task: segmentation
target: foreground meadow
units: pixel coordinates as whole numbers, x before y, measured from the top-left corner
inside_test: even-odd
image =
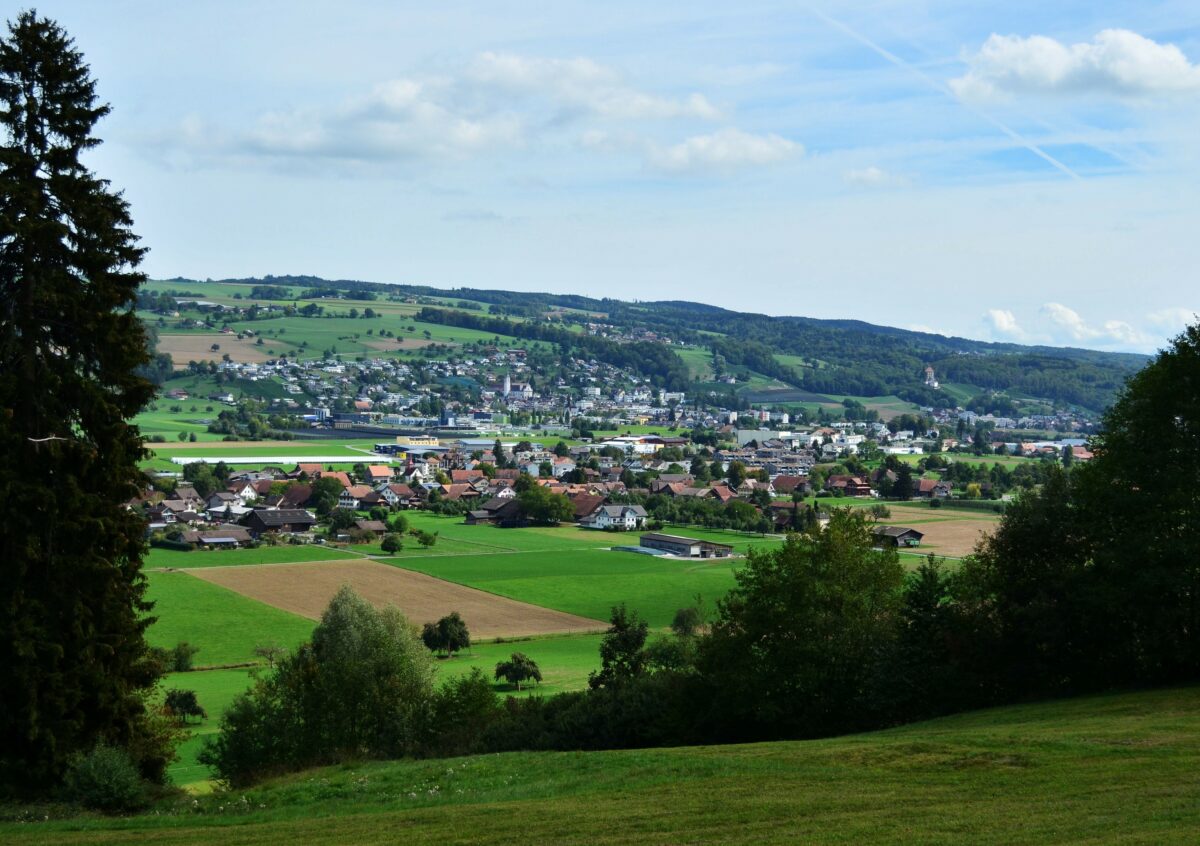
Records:
[[[577,753],[518,753],[438,760],[357,763],[300,773],[243,792],[167,800],[144,815],[122,819],[88,817],[0,826],[0,838],[11,844],[155,843],[159,844],[392,843],[413,839],[423,843],[675,844],[679,843],[814,844],[897,843],[961,844],[1124,843],[1193,844],[1200,836],[1200,690],[1186,688],[1060,701],[976,712],[874,733],[824,740],[713,747]]]

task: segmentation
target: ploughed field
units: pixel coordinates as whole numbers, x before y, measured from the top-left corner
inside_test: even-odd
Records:
[[[262,566],[215,567],[191,571],[191,575],[277,608],[314,620],[319,618],[333,596],[342,585],[350,585],[359,595],[378,606],[395,605],[412,621],[435,620],[454,611],[459,612],[468,622],[473,638],[522,637],[552,633],[572,633],[604,630],[604,622],[511,599],[418,573],[366,560],[336,562],[311,562]]]

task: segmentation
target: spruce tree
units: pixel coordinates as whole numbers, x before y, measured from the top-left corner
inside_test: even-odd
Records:
[[[124,505],[138,493],[141,479],[137,464],[144,454],[140,432],[127,421],[145,405],[155,390],[137,371],[150,360],[145,333],[133,310],[143,250],[136,242],[126,201],[81,163],[81,155],[101,142],[91,132],[110,107],[98,102],[93,78],[73,42],[56,23],[26,11],[12,21],[0,43],[0,497],[5,510],[0,525],[0,789],[33,791],[57,782],[71,756],[100,742],[126,747],[148,777],[161,777],[169,756],[154,735],[144,696],[158,674],[143,639],[149,612],[142,569],[144,523]]]

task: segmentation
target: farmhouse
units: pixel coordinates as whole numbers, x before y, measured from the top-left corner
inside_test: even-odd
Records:
[[[728,545],[699,540],[682,536],[678,536],[652,532],[641,535],[640,540],[641,546],[666,552],[683,557],[714,558],[724,558],[732,555],[733,547]]]
[[[223,525],[214,530],[200,531],[185,531],[182,535],[182,541],[197,547],[216,548],[236,548],[251,541],[251,537],[246,528],[232,525]]]
[[[252,536],[257,537],[265,533],[279,532],[286,533],[307,532],[316,524],[316,518],[310,513],[303,509],[255,509],[248,514],[243,523],[249,531]]]
[[[908,547],[919,547],[924,533],[912,528],[878,525],[873,528],[873,532],[881,545],[885,546]]]
[[[613,529],[625,531],[632,530],[643,527],[647,518],[647,513],[642,505],[599,505],[589,514],[579,520],[579,525],[584,528],[601,529]]]
[[[508,498],[494,497],[486,502],[478,509],[470,511],[466,517],[466,524],[471,525],[491,524],[506,527],[520,526],[525,523],[518,501],[514,498]]]
[[[928,479],[918,479],[914,494],[920,497],[944,499],[951,495],[951,483]]]

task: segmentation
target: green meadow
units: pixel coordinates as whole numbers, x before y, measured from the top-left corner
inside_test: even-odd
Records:
[[[147,598],[156,604],[151,614],[157,619],[147,630],[147,640],[151,645],[166,647],[185,641],[201,648],[194,660],[196,666],[218,666],[259,661],[252,651],[258,644],[273,643],[290,647],[308,639],[314,625],[312,621],[264,604],[182,572],[151,572],[147,574],[148,585]]]
[[[357,559],[361,556],[336,548],[313,545],[283,545],[223,550],[200,550],[186,551],[158,548],[151,548],[144,561],[144,567],[148,569],[173,568],[199,568],[263,564],[290,563],[345,559]]]
[[[1193,844],[1200,838],[1200,697],[1195,687],[1057,701],[975,712],[873,733],[822,740],[602,752],[514,753],[438,760],[353,763],[295,774],[238,793],[168,799],[138,817],[110,819],[85,815],[40,823],[0,823],[0,838],[11,844],[55,843],[258,844],[337,842],[388,844],[419,838],[421,843],[684,844],[976,844],[986,846],[1057,843],[1118,844]]]
[[[612,607],[623,602],[632,610],[636,610],[655,628],[669,625],[677,609],[691,605],[699,594],[709,610],[733,585],[734,561],[682,561],[629,553],[587,549],[581,550],[437,557],[414,559],[381,559],[387,563],[473,587],[502,596],[599,620],[607,620]]]

